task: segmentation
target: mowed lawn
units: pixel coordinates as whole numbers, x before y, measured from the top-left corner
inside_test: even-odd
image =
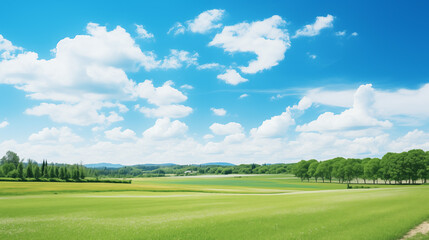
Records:
[[[429,186],[390,186],[368,189],[347,189],[341,184],[302,183],[298,180],[284,175],[272,175],[268,176],[213,178],[171,178],[139,179],[132,184],[76,183],[28,183],[0,182],[0,239],[398,239],[416,225],[429,218]],[[209,189],[216,189],[212,194]]]

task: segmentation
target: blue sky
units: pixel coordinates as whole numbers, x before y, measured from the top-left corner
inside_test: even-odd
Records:
[[[402,151],[414,148],[429,150],[429,112],[426,107],[429,102],[429,33],[428,4],[423,1],[407,2],[339,1],[319,2],[238,1],[182,2],[166,1],[147,2],[122,1],[116,4],[100,1],[64,3],[56,1],[33,2],[3,1],[4,10],[0,18],[0,155],[11,149],[26,158],[73,163],[108,162],[126,164],[151,163],[199,163],[215,161],[238,163],[264,163],[293,162],[308,158],[326,159],[337,156],[352,157],[378,157],[389,151]]]

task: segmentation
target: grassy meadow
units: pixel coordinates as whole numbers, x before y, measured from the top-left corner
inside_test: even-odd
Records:
[[[134,179],[132,184],[41,182],[0,182],[0,239],[399,239],[412,228],[429,218],[429,185],[412,186],[384,185],[376,185],[368,189],[346,189],[345,184],[304,182],[289,175],[258,175],[260,176],[182,177],[148,178]]]

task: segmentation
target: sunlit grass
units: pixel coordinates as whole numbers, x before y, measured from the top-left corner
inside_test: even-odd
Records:
[[[171,178],[139,179],[130,184],[76,183],[0,183],[0,239],[398,239],[411,228],[429,218],[429,186],[420,186],[346,190],[345,185],[337,184],[301,183],[299,180],[286,176],[271,175],[239,178]],[[209,189],[218,189],[217,193],[210,193]],[[278,194],[268,194],[272,191]]]

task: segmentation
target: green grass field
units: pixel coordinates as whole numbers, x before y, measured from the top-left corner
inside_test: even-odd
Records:
[[[333,183],[302,183],[297,179],[288,175],[266,175],[262,176],[228,177],[180,177],[135,179],[132,184],[28,182],[0,182],[0,239],[399,239],[412,228],[429,218],[429,186],[389,186],[377,185],[369,189],[345,189],[345,185]]]

